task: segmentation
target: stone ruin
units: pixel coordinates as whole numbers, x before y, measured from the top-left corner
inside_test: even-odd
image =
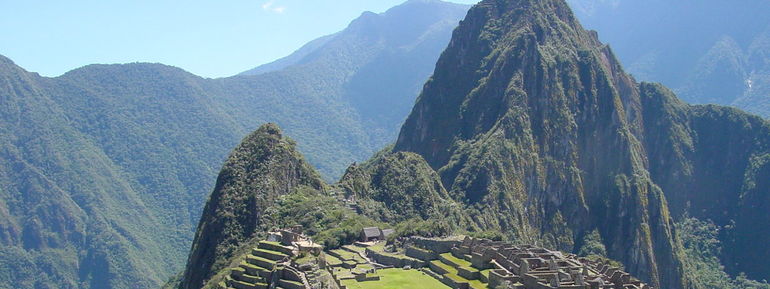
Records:
[[[608,261],[593,261],[586,258],[580,258],[573,254],[567,254],[530,245],[515,245],[508,243],[466,237],[463,241],[450,249],[452,255],[468,259],[476,269],[492,269],[489,273],[489,288],[498,288],[501,284],[508,288],[523,289],[550,289],[554,288],[573,289],[652,289],[652,287],[643,283],[617,267],[613,267]]]
[[[402,239],[404,250],[400,252],[377,252],[367,247],[362,258],[374,265],[418,269],[454,289],[506,288],[513,289],[650,289],[653,288],[605,260],[593,260],[529,245],[519,245],[469,237],[455,236],[447,238],[430,238],[414,237]],[[321,246],[313,243],[311,239],[302,234],[301,226],[270,232],[268,240],[259,242],[259,246],[247,254],[239,266],[231,269],[231,273],[219,284],[221,289],[268,289],[275,288],[298,289],[319,289],[316,275],[308,274],[319,270],[303,270],[291,260],[302,252],[317,254],[325,261]],[[380,280],[378,276],[353,270],[353,278],[360,282]],[[344,288],[334,270],[323,262],[319,268],[328,270],[338,288]],[[353,254],[359,251],[349,250]],[[340,266],[348,264],[343,262]]]
[[[292,264],[292,258],[302,253],[320,254],[324,248],[320,245],[316,244],[308,237],[303,234],[301,225],[269,232],[267,240],[259,242],[257,247],[251,249],[250,253],[245,255],[239,265],[230,269],[230,274],[225,276],[224,280],[217,285],[219,289],[268,289],[273,288],[296,289],[314,289],[307,274],[298,268],[297,264]]]

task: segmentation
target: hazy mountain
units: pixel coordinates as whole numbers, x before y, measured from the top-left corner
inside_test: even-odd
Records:
[[[639,1],[617,0],[598,1],[570,0],[578,15],[588,28],[597,30],[604,41],[611,45],[628,69],[636,78],[647,81],[658,81],[670,87],[684,100],[691,103],[711,103],[735,106],[766,117],[770,116],[770,61],[768,57],[770,33],[770,19],[763,12],[770,11],[770,2],[763,0],[749,0],[738,3],[718,0],[694,1]]]
[[[277,60],[257,67],[241,73],[240,75],[257,75],[280,70],[299,63],[310,54],[321,48],[331,40],[335,38],[334,34],[326,36],[314,40],[304,45],[299,49],[288,56],[282,58]]]
[[[456,25],[469,7],[437,1],[412,1],[381,14],[365,13],[345,30],[310,44],[298,53],[300,60],[285,60],[260,75],[243,75],[219,79],[205,79],[176,68],[158,64],[90,65],[51,79],[28,72],[0,56],[0,155],[0,282],[19,288],[156,288],[182,268],[203,204],[228,151],[259,124],[270,121],[281,124],[289,134],[302,142],[299,148],[326,178],[338,178],[349,163],[367,158],[396,134],[398,127]],[[375,105],[393,102],[386,110]]]

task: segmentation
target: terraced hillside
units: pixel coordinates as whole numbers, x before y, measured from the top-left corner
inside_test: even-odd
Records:
[[[615,266],[608,260],[580,258],[574,255],[527,245],[519,245],[467,237],[454,237],[433,239],[414,237],[385,241],[359,242],[324,251],[298,230],[280,230],[270,234],[270,238],[281,242],[260,241],[257,246],[243,256],[237,265],[233,266],[218,285],[219,289],[371,289],[404,288],[443,289],[477,289],[500,288],[530,289],[569,288],[573,289],[606,288],[640,289],[650,287]]]
[[[282,245],[280,242],[260,241],[258,246],[249,253],[244,256],[237,266],[230,268],[230,271],[217,286],[222,289],[266,289],[270,288],[285,289],[295,289],[310,288],[309,282],[303,274],[294,266],[290,262],[293,258],[299,255],[300,249],[296,247]]]

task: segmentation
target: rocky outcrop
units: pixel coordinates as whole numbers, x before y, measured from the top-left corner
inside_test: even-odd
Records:
[[[315,190],[323,190],[324,184],[320,177],[305,161],[297,151],[293,141],[284,137],[280,129],[275,124],[266,124],[250,135],[232,152],[219,175],[216,186],[205,207],[191,251],[181,286],[185,288],[200,288],[211,276],[224,267],[226,262],[241,243],[253,237],[257,230],[263,213],[279,197],[290,193],[300,187],[309,187]]]

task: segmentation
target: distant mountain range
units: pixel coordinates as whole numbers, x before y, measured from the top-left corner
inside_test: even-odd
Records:
[[[302,142],[300,148],[326,179],[338,179],[348,164],[365,159],[393,139],[401,122],[468,6],[436,1],[412,1],[379,14],[364,13],[344,30],[312,42],[290,56],[241,75],[219,79],[205,79],[173,67],[157,64],[89,65],[51,79],[21,69],[9,59],[0,56],[0,218],[0,283],[18,288],[157,288],[182,268],[202,208],[228,150],[263,122],[274,121],[286,129],[287,134]]]
[[[770,118],[770,18],[765,16],[770,9],[770,1],[763,0],[729,1],[712,0],[696,1],[669,1],[659,0],[643,1],[621,0],[569,0],[578,16],[587,28],[597,30],[604,41],[611,45],[628,70],[639,80],[660,82],[672,88],[680,98],[690,103],[704,104],[709,103],[734,106]]]

